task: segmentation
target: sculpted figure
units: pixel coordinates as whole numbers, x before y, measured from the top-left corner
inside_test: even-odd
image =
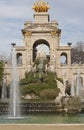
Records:
[[[33,9],[37,12],[39,12],[39,7],[38,3],[35,3],[33,7]]]
[[[36,12],[48,12],[48,10],[50,7],[48,3],[46,3],[42,0],[40,0],[40,2],[39,3],[35,3],[33,7],[33,8],[35,11]]]

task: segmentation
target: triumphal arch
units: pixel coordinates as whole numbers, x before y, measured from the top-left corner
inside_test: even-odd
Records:
[[[39,1],[34,4],[32,9],[34,10],[34,22],[30,21],[26,21],[24,24],[24,28],[21,30],[23,38],[23,46],[14,46],[16,50],[16,54],[17,60],[18,69],[20,77],[20,79],[24,77],[25,73],[34,69],[33,66],[34,63],[36,58],[39,57],[43,57],[43,56],[49,60],[48,67],[49,70],[57,73],[58,77],[65,79],[63,80],[68,80],[71,82],[72,78],[73,79],[75,83],[77,75],[78,68],[79,70],[80,68],[80,74],[82,78],[83,81],[84,79],[84,75],[83,71],[84,65],[72,64],[71,63],[71,44],[69,43],[65,46],[60,46],[61,33],[61,29],[59,29],[59,25],[57,21],[56,20],[52,20],[51,21],[49,12],[50,6],[47,2],[45,2],[42,0]],[[6,65],[6,71],[8,75],[7,78],[8,81],[10,81],[10,67]],[[65,57],[65,61],[60,59],[63,58]]]

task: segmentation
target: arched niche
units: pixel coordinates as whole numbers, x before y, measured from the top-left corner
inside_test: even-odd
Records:
[[[22,65],[22,53],[18,53],[16,54],[17,64],[18,66]]]
[[[63,52],[62,52],[60,56],[60,64],[62,65],[63,64],[67,64],[67,53]]]

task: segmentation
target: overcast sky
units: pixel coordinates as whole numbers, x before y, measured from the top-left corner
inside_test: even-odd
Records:
[[[23,40],[22,38],[21,29],[23,29],[25,21],[34,21],[33,16],[34,11],[32,9],[33,4],[39,0],[0,0],[0,54],[8,54],[10,53],[11,43],[15,42],[18,45],[23,45]],[[75,43],[78,41],[84,41],[84,0],[44,0],[48,2],[50,2],[49,3],[51,7],[49,11],[50,15],[51,22],[53,20],[57,20],[59,24],[59,28],[62,30],[61,43],[59,44],[64,45],[65,45],[69,42]]]

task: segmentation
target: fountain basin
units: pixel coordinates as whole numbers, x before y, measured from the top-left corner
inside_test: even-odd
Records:
[[[5,119],[14,120],[21,120],[25,118],[23,117],[14,117],[10,116]]]
[[[21,118],[15,119],[16,118],[12,119],[10,119],[12,118],[8,119],[4,117],[0,117],[0,124],[84,124],[84,114],[77,114],[73,115],[63,114],[65,115],[61,114],[37,114],[35,115],[31,115],[25,116],[22,120]]]

